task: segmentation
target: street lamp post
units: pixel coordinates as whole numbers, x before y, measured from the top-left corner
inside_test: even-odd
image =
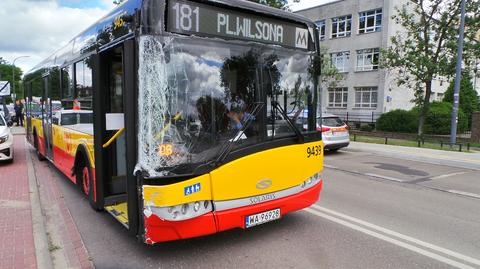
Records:
[[[20,57],[16,57],[13,61],[12,66],[12,92],[16,97],[15,88],[15,63],[17,59],[29,57],[31,56],[18,56]],[[15,101],[14,99],[13,101]]]
[[[453,106],[451,118],[451,124],[450,143],[451,147],[456,143],[457,129],[458,118],[459,96],[461,78],[461,74],[463,46],[464,33],[465,17],[465,0],[462,0],[461,5],[460,23],[459,36],[457,56],[456,74],[454,88],[453,102]]]

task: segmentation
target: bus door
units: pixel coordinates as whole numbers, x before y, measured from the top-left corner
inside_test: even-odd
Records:
[[[45,157],[51,160],[53,156],[52,139],[52,115],[51,98],[50,80],[49,75],[43,76],[43,109],[42,124],[44,137],[45,149]]]
[[[136,103],[135,84],[135,43],[133,39],[104,50],[94,55],[94,84],[98,88],[94,93],[94,127],[95,142],[95,154],[97,198],[97,206],[105,209],[133,233],[137,234],[139,216],[137,186],[134,170],[136,161],[136,143],[135,120]]]

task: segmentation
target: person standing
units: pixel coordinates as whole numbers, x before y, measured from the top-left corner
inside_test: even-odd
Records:
[[[16,122],[17,126],[23,126],[23,105],[21,101],[19,100],[18,99],[15,103],[14,108],[16,116]]]

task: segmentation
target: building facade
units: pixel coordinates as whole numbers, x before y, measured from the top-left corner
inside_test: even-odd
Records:
[[[352,122],[374,122],[382,113],[397,109],[407,109],[413,108],[414,90],[406,87],[398,87],[395,78],[403,75],[379,68],[380,49],[391,46],[391,37],[402,31],[401,26],[395,23],[392,17],[396,11],[395,7],[401,7],[407,0],[339,0],[334,2],[295,12],[316,21],[320,31],[320,43],[327,51],[332,63],[343,76],[342,80],[336,83],[334,87],[323,85],[322,90],[322,108],[324,112],[338,115]],[[432,101],[441,100],[444,92],[448,86],[448,82],[438,80],[433,82]]]

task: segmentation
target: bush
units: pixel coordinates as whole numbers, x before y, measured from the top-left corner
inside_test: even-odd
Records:
[[[448,102],[433,102],[430,106],[429,113],[427,114],[424,132],[428,134],[439,134],[446,135],[450,134],[451,122],[452,104]],[[459,118],[457,126],[457,132],[462,133],[466,131],[468,127],[468,120],[464,112],[459,108],[458,116]]]
[[[373,131],[374,127],[370,124],[366,124],[368,125],[363,125],[360,127],[360,131],[369,132]]]
[[[382,131],[390,132],[411,133],[416,133],[418,126],[418,117],[417,113],[413,110],[409,111],[398,109],[382,114],[381,117],[377,120],[377,124],[376,126],[377,130]]]

